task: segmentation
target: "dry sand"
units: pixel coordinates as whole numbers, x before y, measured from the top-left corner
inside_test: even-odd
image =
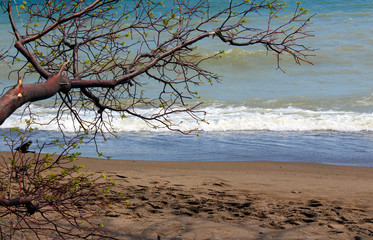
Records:
[[[85,171],[105,174],[117,183],[113,190],[124,194],[129,204],[124,201],[114,203],[99,221],[104,223],[104,227],[108,234],[119,239],[162,239],[284,239],[373,239],[373,168],[352,167],[305,163],[271,162],[190,162],[105,160],[101,159],[80,158],[77,164],[85,164]],[[1,152],[5,157],[9,157],[9,153]]]
[[[271,162],[168,162],[144,161],[103,160],[83,158],[79,160],[87,169],[93,172],[103,172],[117,183],[116,190],[123,192],[129,201],[129,205],[115,204],[102,220],[110,235],[123,239],[266,239],[373,239],[373,168],[350,167],[303,163]]]

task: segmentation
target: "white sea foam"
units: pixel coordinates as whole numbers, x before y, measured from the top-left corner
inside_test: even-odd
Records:
[[[286,108],[272,109],[268,109],[241,107],[236,108],[232,107],[220,109],[211,109],[211,112],[216,112],[215,114],[211,114],[208,125],[203,127],[205,131],[257,130],[280,131],[316,131],[320,130],[343,131],[373,131],[373,114],[348,112],[328,111],[313,111],[290,107]]]
[[[232,106],[212,105],[201,109],[207,112],[206,122],[197,123],[196,121],[185,114],[178,114],[171,116],[175,123],[183,122],[180,126],[181,130],[196,129],[212,132],[225,131],[333,131],[348,132],[373,131],[373,113],[364,113],[341,111],[316,111],[303,109],[292,107],[272,109],[268,108],[252,108],[245,106]],[[168,131],[162,128],[155,129],[136,117],[129,116],[123,120],[118,114],[112,121],[114,130],[118,132],[161,131]],[[32,106],[32,111],[40,117],[36,120],[44,125],[40,125],[34,126],[40,130],[60,130],[56,123],[47,125],[56,115],[56,109],[37,106]],[[0,128],[25,127],[25,121],[20,119],[19,111],[10,117]],[[70,117],[65,117],[60,122],[63,130],[69,132],[74,131],[74,125]],[[137,113],[144,114],[151,114],[160,110],[158,109],[139,109]],[[86,111],[82,116],[85,120],[94,121],[94,113]]]

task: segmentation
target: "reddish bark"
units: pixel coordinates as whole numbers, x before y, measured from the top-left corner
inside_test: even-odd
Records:
[[[4,94],[0,100],[0,125],[17,109],[26,103],[50,98],[60,91],[65,92],[69,91],[71,88],[71,81],[66,77],[61,75],[67,63],[65,63],[61,68],[59,72],[51,77],[48,81],[40,83],[31,84],[27,84],[23,85],[21,78],[17,85],[13,87]]]

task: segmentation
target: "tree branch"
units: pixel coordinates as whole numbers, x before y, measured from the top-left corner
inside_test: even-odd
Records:
[[[55,95],[58,91],[66,92],[70,90],[71,88],[70,80],[66,77],[62,75],[63,70],[68,63],[67,61],[61,68],[59,72],[50,78],[46,82],[31,84],[27,84],[23,85],[21,80],[13,87],[4,94],[0,100],[0,125],[17,109],[26,103],[40,100],[47,99]]]
[[[128,82],[135,77],[144,73],[151,68],[156,65],[159,61],[164,59],[176,52],[180,51],[180,50],[201,40],[207,37],[215,35],[215,32],[206,32],[199,35],[178,45],[167,51],[157,56],[147,64],[143,67],[137,70],[131,72],[119,78],[108,80],[97,79],[95,80],[72,80],[71,84],[71,88],[75,88],[104,87],[114,87]]]

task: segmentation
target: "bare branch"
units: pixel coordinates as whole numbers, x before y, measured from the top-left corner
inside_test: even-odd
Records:
[[[11,105],[13,110],[1,113],[3,121],[16,109],[25,103],[54,96],[59,92],[64,92],[60,112],[70,112],[83,129],[90,129],[94,132],[100,132],[100,128],[110,129],[110,120],[113,116],[109,111],[129,114],[142,119],[151,125],[157,122],[167,128],[171,125],[171,113],[183,111],[197,120],[196,109],[188,105],[194,99],[196,105],[200,104],[198,96],[190,87],[205,82],[219,81],[218,76],[201,67],[203,62],[213,58],[219,57],[220,53],[214,53],[209,56],[200,56],[194,45],[205,39],[224,42],[230,45],[246,48],[255,45],[261,45],[276,56],[279,69],[281,55],[290,54],[298,64],[303,62],[311,63],[307,58],[312,55],[313,50],[302,44],[302,40],[313,35],[305,30],[310,18],[306,16],[307,11],[297,5],[294,15],[285,20],[278,20],[277,16],[285,5],[276,1],[231,1],[222,10],[210,10],[208,1],[202,0],[195,3],[181,1],[167,2],[167,8],[162,2],[142,1],[123,3],[117,0],[95,1],[88,3],[84,1],[72,0],[67,3],[59,2],[41,1],[23,7],[28,24],[22,27],[17,25],[13,17],[11,0],[4,1],[16,41],[15,47],[24,58],[21,61],[17,55],[12,58],[25,63],[18,72],[24,75],[36,73],[48,81],[24,86],[24,95],[33,97],[18,99],[14,96],[15,90],[11,89],[0,101],[1,106]],[[145,97],[144,86],[161,82],[158,98]],[[262,13],[269,14],[262,27],[252,26],[246,19]],[[161,109],[157,115],[139,115],[136,110],[139,105]],[[88,107],[97,114],[94,122],[87,122],[78,115]],[[52,84],[53,74],[61,69],[61,65],[67,61],[72,62],[65,67],[64,77]],[[48,90],[36,97],[33,89],[47,86]]]

